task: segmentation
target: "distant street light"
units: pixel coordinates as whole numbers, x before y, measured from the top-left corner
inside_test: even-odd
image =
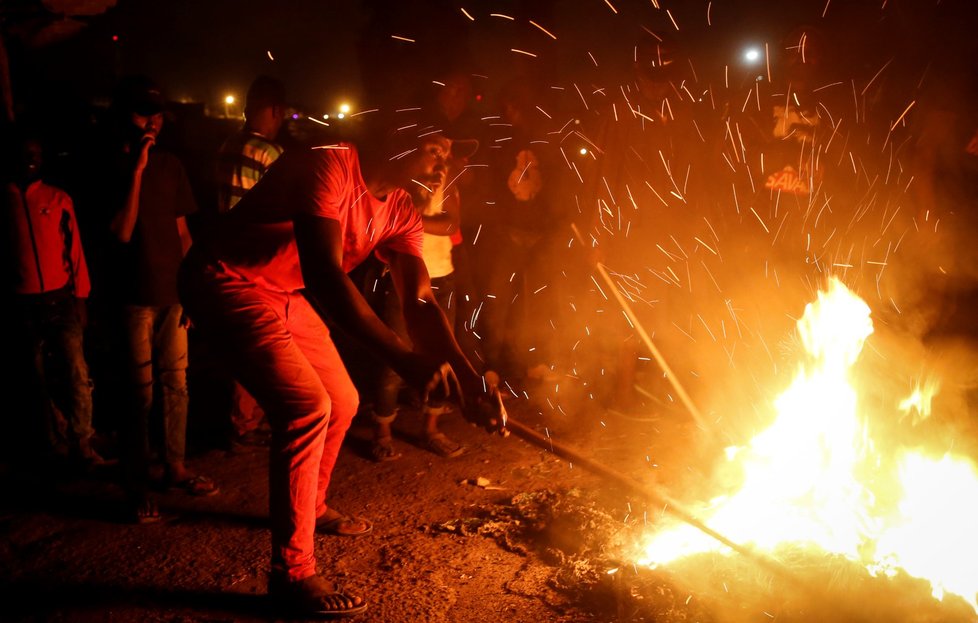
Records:
[[[230,119],[230,108],[236,101],[236,97],[232,94],[227,94],[224,99],[225,107],[225,117]]]

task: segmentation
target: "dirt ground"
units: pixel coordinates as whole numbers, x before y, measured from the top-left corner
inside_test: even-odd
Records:
[[[554,579],[559,563],[589,538],[574,521],[539,538],[519,533],[520,519],[512,514],[496,516],[496,532],[475,529],[499,509],[511,508],[513,497],[544,492],[584,492],[597,513],[585,521],[602,540],[609,529],[593,519],[599,515],[606,525],[635,520],[628,498],[584,470],[512,435],[504,440],[470,426],[455,414],[443,417],[444,431],[467,446],[464,456],[446,461],[415,445],[420,415],[407,411],[395,424],[396,440],[404,455],[398,462],[376,463],[366,457],[370,432],[363,422],[355,423],[344,446],[333,480],[331,504],[345,512],[361,514],[375,522],[372,534],[357,538],[316,536],[316,551],[321,571],[368,600],[369,610],[356,620],[437,622],[462,621],[564,622],[619,619],[619,605],[613,595],[581,600],[573,591],[573,577],[562,589]],[[265,598],[270,543],[267,527],[267,453],[235,454],[212,449],[192,459],[190,467],[215,479],[222,488],[218,496],[197,499],[179,491],[162,494],[163,523],[140,526],[125,522],[120,491],[111,468],[69,478],[62,472],[5,468],[0,524],[0,621],[264,621],[278,619]],[[579,447],[585,454],[641,477],[649,477],[649,454],[668,441],[654,425],[610,420],[601,414],[547,417],[532,404],[514,399],[509,405],[513,416]]]
[[[668,509],[521,438],[490,436],[453,414],[443,417],[443,431],[467,446],[464,456],[444,460],[417,446],[419,413],[408,409],[394,424],[402,459],[378,464],[368,458],[370,431],[365,418],[358,418],[346,439],[334,476],[330,503],[340,510],[371,518],[374,531],[360,538],[315,536],[320,571],[370,603],[357,622],[608,622],[713,623],[853,621],[863,623],[976,623],[974,611],[960,599],[940,603],[931,597],[928,583],[906,577],[875,578],[850,561],[789,551],[777,553],[789,574],[772,571],[743,556],[704,555],[657,571],[633,565],[642,535],[654,530]],[[161,494],[164,522],[140,526],[128,522],[113,467],[81,475],[37,463],[0,465],[0,622],[255,622],[286,620],[267,603],[266,590],[270,542],[267,526],[267,453],[235,454],[210,448],[194,457],[190,467],[215,479],[221,487],[220,495],[197,499],[179,491]],[[636,482],[656,484],[687,500],[706,499],[710,456],[723,454],[705,444],[688,417],[675,410],[626,415],[599,409],[560,410],[556,389],[529,388],[531,400],[512,398],[507,404],[513,418]]]

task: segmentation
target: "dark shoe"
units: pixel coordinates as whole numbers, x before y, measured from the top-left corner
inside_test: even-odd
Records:
[[[317,575],[297,581],[276,580],[274,575],[270,580],[268,589],[269,597],[275,602],[275,606],[291,616],[302,618],[312,617],[325,618],[339,618],[352,617],[365,611],[367,606],[363,599],[339,591],[336,586]]]
[[[371,447],[371,455],[374,461],[379,462],[387,462],[396,460],[401,458],[402,454],[395,449],[391,437],[381,437],[373,440]]]
[[[240,435],[236,434],[232,435],[230,443],[230,451],[234,454],[249,454],[260,451],[267,451],[270,444],[270,437],[268,433],[257,429]]]
[[[195,475],[185,480],[168,483],[168,489],[173,490],[182,490],[191,495],[202,497],[210,496],[218,494],[221,491],[214,481],[207,477],[202,475]]]
[[[150,494],[134,494],[130,501],[131,515],[131,519],[134,523],[142,525],[156,523],[160,522],[162,518],[157,503],[156,498]]]
[[[430,451],[444,458],[455,458],[462,455],[465,450],[464,446],[452,440],[442,433],[437,433],[426,438],[425,443],[425,447]]]

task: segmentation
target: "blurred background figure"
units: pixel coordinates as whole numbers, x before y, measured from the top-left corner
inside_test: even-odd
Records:
[[[219,186],[218,199],[218,213],[229,212],[259,180],[285,150],[277,139],[285,119],[286,109],[285,85],[279,80],[263,75],[255,79],[248,90],[245,107],[245,124],[241,131],[226,140],[219,151],[217,178]],[[232,452],[244,453],[268,446],[270,431],[263,412],[255,400],[237,381],[233,381],[231,393],[231,427],[230,448]]]

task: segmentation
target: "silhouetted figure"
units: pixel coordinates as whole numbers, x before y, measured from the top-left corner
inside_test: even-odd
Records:
[[[115,285],[124,317],[133,411],[124,417],[124,481],[134,506],[135,519],[140,522],[159,520],[159,512],[149,490],[150,435],[149,421],[154,409],[154,384],[159,381],[164,434],[162,453],[164,472],[162,486],[180,488],[193,495],[212,495],[220,491],[210,478],[190,472],[185,465],[187,419],[189,400],[186,371],[188,364],[187,320],[177,297],[176,280],[180,262],[192,243],[185,218],[197,209],[184,168],[176,157],[154,146],[163,124],[164,99],[158,87],[145,77],[124,78],[113,102],[123,134],[115,155],[121,201],[115,207],[109,227],[119,246]]]
[[[12,334],[26,347],[23,353],[29,365],[31,407],[44,421],[52,448],[57,454],[69,454],[86,466],[100,465],[104,461],[92,447],[93,387],[84,353],[84,333],[87,315],[86,302],[91,288],[87,265],[72,200],[64,191],[48,184],[42,179],[43,153],[41,142],[29,132],[19,129],[4,137],[4,213],[10,235],[8,265],[13,278],[15,330]]]
[[[218,171],[219,195],[218,214],[230,211],[251,188],[256,184],[283,152],[284,148],[276,140],[285,118],[286,106],[285,88],[281,81],[267,76],[260,76],[252,82],[247,94],[245,108],[245,124],[242,130],[225,141],[218,156]],[[238,382],[234,381],[232,386],[230,419],[232,428],[231,432],[230,447],[233,452],[246,452],[269,445],[267,434],[259,428],[265,415],[253,397],[244,390]]]

